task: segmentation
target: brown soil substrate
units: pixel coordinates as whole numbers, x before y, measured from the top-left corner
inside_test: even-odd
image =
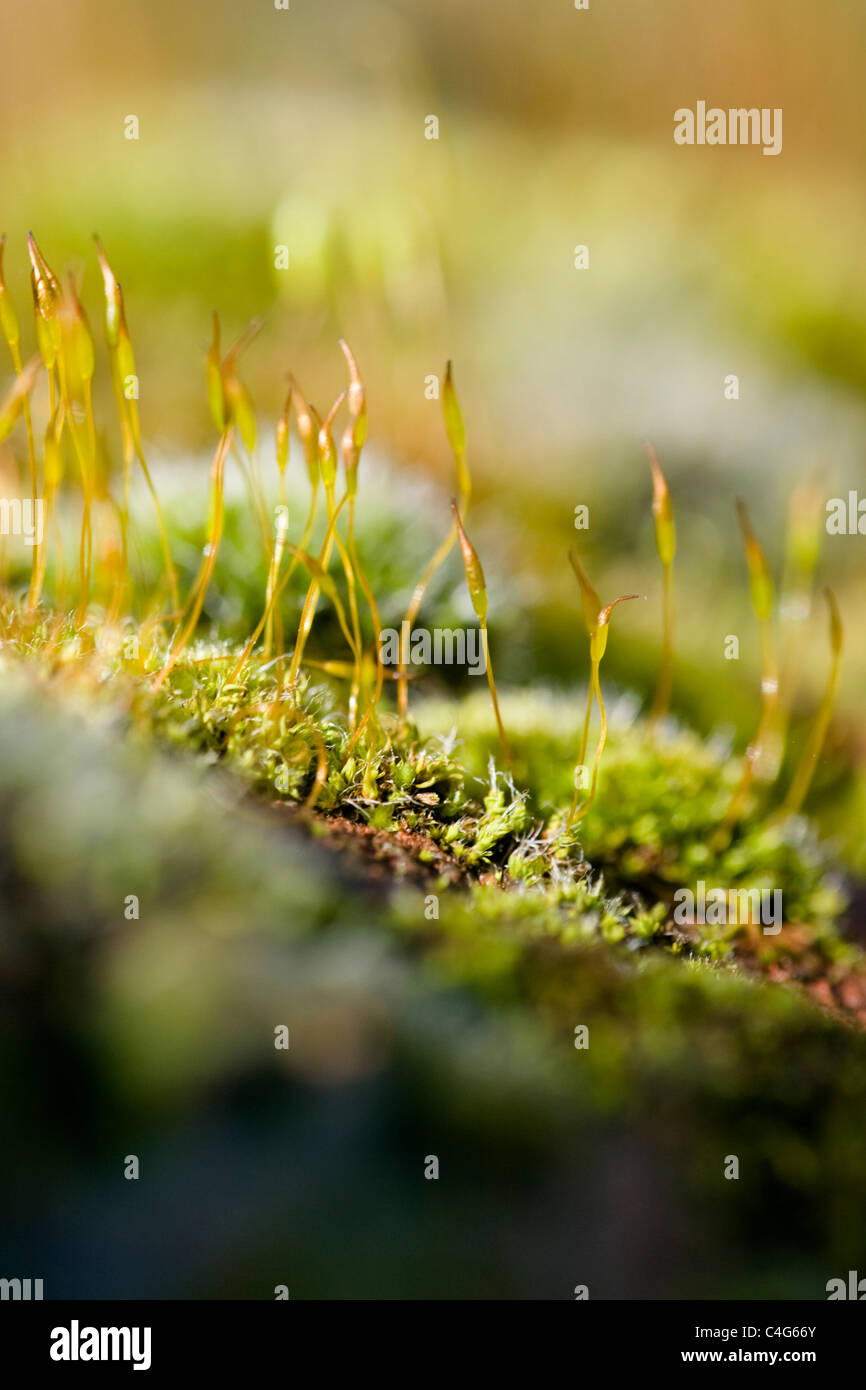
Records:
[[[306,824],[323,847],[339,853],[342,865],[357,873],[372,886],[392,886],[408,883],[417,888],[454,887],[469,883],[469,874],[456,860],[426,835],[403,828],[384,830],[337,815],[307,815],[284,802],[276,802],[271,804],[274,812],[289,818],[298,826]]]
[[[283,801],[271,803],[272,811],[311,834],[338,859],[341,875],[351,877],[358,890],[377,894],[403,883],[421,889],[466,887],[473,875],[428,836],[405,828],[384,830],[337,815],[308,814]],[[866,966],[851,968],[828,962],[813,943],[813,933],[807,925],[788,924],[774,941],[774,960],[766,959],[763,939],[745,930],[734,945],[734,960],[746,972],[761,979],[803,990],[822,1008],[866,1028]],[[681,943],[688,949],[688,936]]]
[[[735,944],[735,960],[748,972],[775,983],[799,986],[822,1007],[866,1027],[866,965],[860,964],[852,968],[841,963],[828,962],[822,953],[814,947],[812,930],[806,925],[792,924],[784,926],[774,941],[774,960],[763,959],[761,940],[746,930]]]

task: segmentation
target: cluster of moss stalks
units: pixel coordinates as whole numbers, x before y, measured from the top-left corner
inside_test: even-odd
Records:
[[[60,283],[31,235],[29,247],[36,352],[26,360],[0,253],[0,325],[11,355],[13,382],[0,408],[0,445],[44,526],[25,585],[5,580],[2,615],[5,652],[20,655],[60,686],[112,701],[160,739],[222,758],[268,798],[298,807],[321,833],[354,827],[376,855],[397,843],[431,892],[462,883],[477,923],[516,910],[500,890],[520,890],[530,907],[517,913],[531,934],[604,937],[640,948],[655,940],[675,952],[718,962],[734,958],[824,990],[824,1000],[862,1013],[859,957],[835,931],[844,898],[812,829],[800,814],[831,718],[842,647],[842,620],[829,590],[830,666],[825,694],[798,763],[786,766],[786,734],[803,652],[802,630],[781,622],[769,566],[742,503],[739,514],[762,653],[761,712],[755,736],[741,759],[674,727],[668,716],[674,676],[674,508],[661,465],[649,448],[657,545],[663,575],[662,654],[657,687],[648,720],[611,732],[599,677],[613,612],[630,594],[602,604],[576,551],[571,554],[589,645],[589,680],[583,721],[563,699],[552,710],[538,695],[498,697],[488,636],[488,591],[482,563],[467,531],[472,489],[464,424],[449,364],[442,390],[443,419],[457,470],[451,522],[413,589],[402,621],[398,664],[386,669],[381,655],[379,608],[369,576],[379,558],[363,554],[355,515],[367,429],[366,392],[355,356],[342,340],[348,385],[321,415],[290,375],[275,432],[276,478],[266,486],[260,475],[256,411],[240,374],[240,357],[258,330],[255,322],[225,351],[216,314],[206,364],[207,394],[216,435],[199,569],[184,586],[144,449],[138,409],[139,386],[122,289],[99,242],[105,342],[122,464],[117,469],[94,408],[95,342],[75,280]],[[410,714],[410,641],[432,580],[456,545],[486,654],[487,705],[465,700],[422,735]],[[202,635],[203,617],[226,526],[225,472],[232,460],[244,477],[267,578],[257,621],[243,643]],[[670,908],[674,891],[699,879],[722,887],[783,888],[786,928],[777,936],[762,936],[759,924],[675,926]],[[792,504],[781,612],[812,601],[819,515],[814,490],[800,488]],[[153,589],[133,575],[132,479],[137,468],[149,489],[162,563]],[[297,528],[289,517],[286,483],[293,440],[299,445],[309,483],[309,508]],[[326,610],[341,647],[311,657],[310,634]],[[72,512],[80,521],[75,557],[67,555],[61,523]],[[453,713],[462,739],[446,732]]]

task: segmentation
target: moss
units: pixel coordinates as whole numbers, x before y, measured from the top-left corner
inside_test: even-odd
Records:
[[[543,1168],[564,1151],[622,1145],[630,1161],[677,1168],[670,1199],[680,1221],[692,1205],[712,1214],[724,1153],[741,1154],[745,1179],[712,1235],[718,1281],[727,1250],[743,1250],[765,1193],[774,1183],[826,1255],[848,1260],[864,1202],[854,1175],[865,1148],[853,1122],[866,1092],[866,962],[838,931],[844,897],[830,851],[804,816],[783,817],[729,748],[662,719],[667,690],[651,725],[637,717],[635,697],[611,701],[607,749],[586,801],[573,797],[585,699],[530,687],[520,692],[488,692],[428,701],[399,672],[389,680],[368,643],[382,628],[373,589],[385,588],[382,617],[446,615],[466,603],[445,565],[459,535],[471,603],[484,629],[490,580],[462,525],[471,494],[462,421],[447,372],[446,431],[458,466],[455,520],[418,581],[410,537],[433,543],[388,501],[355,519],[354,502],[367,402],[349,350],[350,384],[322,423],[294,382],[282,419],[285,443],[292,400],[312,486],[309,529],[286,547],[299,565],[276,606],[285,530],[268,535],[269,497],[245,462],[251,508],[225,496],[224,469],[237,430],[252,455],[256,420],[235,366],[248,334],[222,357],[217,319],[208,362],[209,401],[220,438],[212,470],[208,526],[180,526],[182,605],[125,568],[127,530],[122,508],[93,544],[88,511],[105,500],[85,467],[76,612],[40,605],[56,576],[36,568],[28,600],[7,592],[0,607],[7,700],[0,708],[0,800],[6,818],[0,865],[16,915],[6,974],[36,983],[14,989],[14,1023],[0,1039],[4,1083],[17,1093],[14,1058],[21,1045],[38,1072],[29,1005],[57,1036],[77,1039],[103,1116],[163,1121],[237,1079],[274,1082],[272,1028],[288,1011],[300,1038],[286,1066],[295,1099],[336,1086],[377,1088],[362,1116],[386,1115],[387,1160],[399,1168],[400,1135],[438,1126],[468,1166],[502,1146],[506,1187],[527,1160]],[[701,881],[720,889],[781,889],[785,921],[771,938],[752,923],[715,926],[674,912],[678,892]],[[580,568],[597,699],[609,615]],[[168,545],[158,510],[144,529],[145,568],[155,571]],[[117,395],[123,439],[146,471],[134,403]],[[350,421],[341,442],[347,492],[336,498],[338,451],[330,428],[346,397]],[[120,910],[129,893],[148,901],[141,930],[129,931]],[[763,1223],[767,1248],[781,1267],[785,1240]],[[131,344],[112,340],[109,311],[108,355],[130,362]],[[480,1184],[467,1168],[463,1197],[472,1202]],[[598,1184],[588,1180],[581,1211],[591,1210]],[[821,1193],[822,1172],[833,1171],[838,1191]],[[81,363],[61,332],[65,367]],[[768,622],[769,574],[757,606]],[[313,525],[321,488],[327,517]],[[16,395],[3,428],[16,426]]]
[[[399,858],[412,858],[431,884],[468,882],[476,922],[509,920],[506,934],[574,942],[594,939],[637,952],[654,945],[670,955],[742,967],[770,979],[805,984],[827,1003],[861,1011],[862,959],[836,928],[845,899],[829,855],[803,817],[784,823],[765,818],[757,801],[729,844],[713,849],[714,833],[739,769],[723,747],[672,727],[653,737],[623,709],[614,721],[600,796],[575,833],[564,826],[579,701],[547,694],[506,697],[504,704],[514,746],[514,776],[497,770],[498,731],[484,699],[421,706],[425,734],[386,715],[351,747],[338,685],[306,678],[294,702],[278,696],[272,671],[253,660],[236,672],[237,650],[231,643],[195,643],[154,697],[148,677],[160,666],[159,644],[132,659],[89,643],[86,635],[66,625],[49,637],[49,627],[37,623],[19,643],[30,667],[40,650],[57,672],[86,671],[108,705],[121,699],[141,737],[225,763],[264,799],[298,805],[317,787],[316,814],[377,833],[400,838]],[[674,892],[699,880],[722,887],[782,887],[786,923],[778,937],[763,936],[749,926],[678,925],[673,914]],[[466,736],[459,743],[450,732],[458,715]]]
[[[80,1132],[87,1163],[117,1142],[115,1132],[163,1133],[175,1114],[205,1140],[214,1093],[262,1072],[273,1021],[292,1018],[293,1047],[281,1085],[329,1088],[346,1076],[388,1077],[377,1103],[386,1119],[372,1137],[348,1137],[343,1157],[362,1167],[368,1143],[392,1186],[364,1186],[369,1207],[390,1231],[407,1133],[427,1153],[432,1131],[450,1156],[448,1195],[468,1290],[492,1289],[467,1248],[507,1193],[511,1212],[524,1201],[513,1184],[540,1181],[555,1155],[571,1154],[576,1173],[574,1229],[584,1229],[605,1189],[591,1155],[622,1152],[648,1178],[671,1220],[698,1222],[701,1252],[680,1252],[656,1288],[666,1295],[745,1296],[742,1268],[760,1250],[765,1292],[813,1297],[837,1263],[846,1269],[862,1219],[863,1142],[855,1123],[866,1096],[866,1037],[805,997],[803,984],[758,983],[734,963],[712,963],[697,941],[671,933],[665,898],[610,888],[576,843],[544,836],[558,809],[543,814],[537,783],[520,793],[484,760],[493,729],[470,724],[464,746],[431,730],[399,736],[387,719],[348,774],[338,766],[348,735],[327,683],[306,686],[303,707],[327,747],[330,814],[312,818],[321,835],[314,851],[232,791],[231,769],[273,800],[273,756],[299,752],[296,787],[278,795],[290,805],[307,791],[318,754],[309,727],[289,720],[274,732],[260,710],[235,723],[251,694],[268,704],[265,673],[227,682],[228,650],[191,650],[154,703],[136,664],[67,630],[48,661],[47,631],[28,638],[27,660],[14,660],[8,645],[0,717],[0,798],[5,901],[14,911],[13,953],[32,962],[30,989],[5,1015],[2,1074],[7,1110],[18,1115],[24,1102],[13,1077],[34,1078],[41,1027],[74,1031],[99,1123]],[[372,894],[326,853],[334,824],[360,825],[388,806],[391,841],[411,819],[427,884]],[[295,1105],[292,1140],[317,1172],[316,1130],[297,1119],[298,1090],[282,1090],[273,1114]],[[65,1182],[74,1184],[82,1156],[43,1122],[39,1140],[65,1153]],[[385,1241],[379,1248],[380,1281],[405,1258]],[[141,922],[125,923],[121,903],[130,890],[141,894]],[[722,1159],[740,1156],[742,1182],[723,1184]],[[460,1185],[452,1165],[465,1165],[468,1206],[458,1222]],[[461,876],[447,888],[440,872],[443,854]],[[337,1200],[322,1175],[313,1201]],[[424,1256],[420,1285],[429,1290],[436,1274]],[[799,960],[819,950],[812,933],[795,954]],[[777,968],[787,949],[780,940],[767,949]],[[402,1221],[416,1222],[412,1201],[401,1198]],[[588,1048],[574,1048],[576,1027],[588,1029]],[[707,753],[703,779],[725,760]],[[498,1174],[478,1186],[478,1163]],[[527,732],[516,732],[516,744],[533,752]],[[438,894],[438,917],[427,914],[430,893]],[[550,732],[549,703],[535,714]],[[376,785],[371,802],[362,796],[365,777]]]

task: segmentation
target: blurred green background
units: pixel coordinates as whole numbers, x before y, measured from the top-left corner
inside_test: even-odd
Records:
[[[201,366],[214,306],[230,339],[256,313],[265,323],[244,364],[263,418],[275,416],[291,369],[322,408],[344,382],[336,338],[347,335],[367,380],[371,434],[363,482],[383,507],[396,478],[432,477],[442,485],[441,503],[420,492],[408,504],[443,522],[454,474],[436,401],[425,398],[424,382],[453,356],[475,475],[475,533],[517,593],[501,663],[506,680],[583,678],[584,658],[565,550],[576,538],[601,596],[638,589],[650,602],[622,609],[606,663],[609,676],[648,692],[659,652],[659,587],[643,440],[652,439],[669,476],[678,515],[678,711],[705,731],[726,720],[745,739],[756,718],[756,643],[732,501],[742,494],[773,562],[781,564],[787,503],[796,482],[811,476],[828,499],[863,484],[866,369],[865,168],[866,114],[859,92],[866,12],[853,1],[733,3],[711,18],[692,0],[647,7],[634,0],[579,12],[569,3],[355,3],[165,3],[46,0],[36,8],[4,4],[0,15],[1,226],[8,233],[7,273],[21,301],[26,294],[24,234],[32,226],[52,262],[82,271],[84,300],[99,317],[99,283],[89,235],[98,228],[124,285],[142,380],[142,422],[167,479],[211,440]],[[859,590],[863,537],[825,537],[820,578],[837,588],[848,633],[841,701],[841,760],[859,770],[864,744],[853,722],[866,674]],[[768,159],[755,147],[681,147],[673,144],[673,111],[698,101],[784,108],[784,153]],[[812,623],[802,711],[812,709],[827,669],[823,606]],[[840,817],[836,787],[830,820],[859,866],[863,791]],[[723,660],[724,636],[741,635],[741,662]],[[589,532],[573,531],[574,506],[589,506]],[[574,246],[589,246],[589,270],[574,270]],[[740,377],[740,400],[724,399],[724,378]],[[427,115],[439,117],[439,140],[424,139]],[[288,246],[289,270],[275,269],[275,246]],[[124,138],[128,115],[139,117],[139,140]]]
[[[788,497],[798,480],[814,476],[826,498],[865,483],[866,268],[864,264],[866,111],[860,95],[866,12],[855,0],[734,2],[711,16],[693,0],[650,7],[635,0],[578,11],[567,1],[332,3],[151,3],[45,0],[35,8],[4,3],[0,19],[4,74],[0,89],[0,225],[8,234],[7,273],[21,301],[26,294],[24,235],[32,225],[52,263],[82,270],[85,299],[97,319],[99,284],[89,236],[98,228],[124,284],[142,383],[142,422],[169,482],[184,457],[211,444],[201,370],[211,308],[219,308],[229,338],[257,313],[266,321],[244,364],[263,417],[277,413],[289,368],[324,408],[344,383],[337,335],[350,339],[368,384],[371,448],[363,470],[373,511],[399,479],[434,477],[443,497],[410,494],[409,504],[445,526],[453,474],[437,402],[425,398],[425,379],[454,358],[476,485],[474,532],[498,572],[503,680],[583,678],[584,656],[565,547],[576,538],[601,596],[638,589],[650,602],[621,610],[606,661],[609,677],[649,691],[658,659],[659,585],[642,440],[651,438],[670,477],[679,521],[679,670],[674,709],[705,731],[723,722],[747,738],[757,717],[757,647],[732,499],[743,494],[772,561],[780,565]],[[854,722],[866,674],[860,595],[863,537],[825,537],[819,577],[837,588],[848,635],[837,738],[842,763],[859,770],[865,743]],[[774,159],[753,148],[679,148],[672,140],[674,109],[698,101],[783,108],[784,148]],[[836,784],[826,820],[862,869],[862,788],[840,803]],[[809,713],[825,675],[824,608],[811,622],[801,712]],[[182,485],[204,509],[204,465]],[[722,659],[726,634],[740,635],[741,661]],[[590,531],[573,531],[576,505],[590,507]],[[590,269],[573,268],[577,244],[589,246]],[[739,376],[740,399],[724,399],[727,374]],[[439,117],[439,140],[424,139],[426,116]],[[289,269],[275,269],[275,246],[288,247]],[[124,138],[127,116],[139,118],[139,140]]]
[[[230,339],[255,314],[265,322],[243,365],[264,421],[280,407],[289,369],[323,408],[345,383],[337,336],[349,338],[367,382],[371,442],[361,468],[365,533],[402,548],[383,616],[391,620],[444,525],[454,476],[437,402],[425,398],[425,380],[453,357],[476,485],[472,530],[489,572],[499,679],[569,684],[586,677],[585,639],[565,550],[576,539],[601,597],[639,590],[649,601],[620,609],[604,665],[612,683],[651,692],[658,661],[660,588],[643,439],[653,440],[672,486],[678,521],[678,666],[673,709],[703,732],[725,725],[743,741],[758,721],[758,650],[733,502],[741,494],[778,571],[791,489],[811,476],[827,498],[864,486],[866,358],[866,108],[861,97],[866,12],[860,0],[621,3],[500,0],[295,0],[282,12],[270,0],[0,1],[0,231],[9,234],[5,270],[20,307],[27,301],[25,234],[32,227],[52,265],[83,272],[83,298],[97,323],[100,291],[90,236],[98,230],[123,284],[142,384],[141,415],[162,491],[185,522],[181,563],[194,567],[212,436],[202,372],[212,308]],[[136,756],[25,714],[26,692],[3,724],[2,795],[8,810],[2,976],[11,1001],[0,1036],[3,1093],[25,1136],[2,1170],[20,1212],[7,1247],[25,1273],[83,1292],[254,1294],[286,1278],[327,1296],[416,1293],[568,1296],[577,1250],[608,1295],[811,1296],[858,1257],[863,1158],[849,1126],[864,1093],[862,1039],[800,1014],[782,991],[764,1002],[784,1018],[777,1036],[733,980],[730,1018],[700,1006],[701,973],[664,976],[662,1014],[682,1013],[680,1030],[655,1029],[601,955],[562,989],[568,1006],[593,972],[636,1031],[633,1058],[617,1020],[582,1102],[563,1107],[537,1037],[510,1047],[449,985],[420,985],[399,953],[381,945],[379,907],[311,861],[217,811],[205,817],[168,770],[142,791]],[[866,669],[862,537],[825,537],[819,577],[837,590],[848,636],[840,703],[812,803],[850,866],[866,872],[866,740],[859,722]],[[784,109],[784,152],[675,147],[672,113],[698,102]],[[309,991],[357,1030],[339,1050],[329,1047],[327,1007],[312,1055],[293,1057],[288,1121],[284,1078],[262,1070],[274,1014]],[[445,1224],[404,1174],[436,1134],[450,1142],[460,1174]],[[130,825],[154,907],[139,936],[114,937]],[[754,1172],[733,1220],[706,1176],[723,1146],[741,1144]],[[796,737],[820,693],[828,662],[823,608],[810,621]],[[118,1154],[141,1145],[160,1181],[137,1207],[117,1190]],[[534,1188],[536,1109],[568,1117],[566,1139]],[[221,561],[256,612],[263,579],[231,531]],[[56,888],[39,857],[40,826],[65,848]],[[335,1052],[358,1059],[359,1075],[326,1077]],[[262,1031],[263,980],[279,991]],[[740,662],[722,657],[729,633],[741,638]],[[577,504],[590,507],[590,531],[573,530]],[[590,269],[573,268],[577,244],[589,246]],[[164,1242],[179,1190],[184,1218]],[[739,401],[723,396],[728,374],[740,377]],[[439,117],[439,140],[424,139],[427,116]],[[275,269],[275,246],[288,247],[289,269]],[[324,941],[306,946],[308,926],[325,927]],[[521,1229],[498,1229],[506,1207]]]

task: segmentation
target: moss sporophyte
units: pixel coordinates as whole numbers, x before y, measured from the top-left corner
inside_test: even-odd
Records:
[[[359,524],[358,497],[381,497],[365,466],[369,403],[360,364],[347,341],[338,342],[346,384],[326,411],[316,409],[292,372],[283,380],[273,437],[274,477],[262,479],[258,414],[242,371],[261,324],[254,319],[225,350],[219,316],[213,313],[203,381],[214,432],[206,514],[193,545],[166,522],[144,446],[139,383],[123,290],[104,248],[95,241],[102,291],[104,360],[97,348],[76,280],[58,278],[33,235],[27,239],[33,316],[29,348],[11,296],[0,241],[0,329],[8,347],[11,379],[0,393],[0,445],[21,476],[20,527],[30,526],[29,574],[18,589],[6,578],[2,595],[5,647],[40,655],[67,680],[75,670],[97,690],[113,674],[126,692],[127,705],[167,738],[191,740],[230,762],[270,796],[386,830],[405,829],[435,845],[468,872],[491,874],[498,883],[547,881],[571,892],[589,881],[584,849],[603,863],[607,876],[627,887],[651,885],[654,917],[634,916],[649,936],[669,914],[673,892],[692,883],[699,852],[701,876],[725,889],[785,874],[786,903],[796,904],[797,859],[786,838],[805,801],[832,719],[842,652],[842,617],[829,590],[830,656],[826,687],[798,761],[789,769],[785,754],[792,699],[805,651],[780,615],[770,566],[743,502],[737,508],[763,662],[756,732],[738,770],[730,760],[710,759],[697,805],[701,816],[684,840],[673,812],[658,812],[669,778],[691,779],[667,716],[675,697],[673,572],[676,538],[673,496],[658,456],[648,444],[655,538],[661,570],[661,653],[654,696],[636,742],[610,732],[600,676],[615,608],[638,595],[626,592],[603,604],[575,550],[569,553],[588,642],[574,668],[588,677],[583,721],[541,759],[497,687],[490,650],[505,637],[496,627],[498,583],[488,584],[468,514],[472,491],[466,427],[450,361],[444,376],[441,411],[457,480],[450,520],[443,505],[443,536],[417,578],[394,596],[375,583],[384,558]],[[426,640],[434,652],[436,637],[464,636],[463,658],[473,674],[487,674],[489,705],[476,733],[453,739],[421,735],[413,722],[410,695]],[[264,580],[241,641],[205,636],[218,605],[224,545],[235,545],[224,483],[229,466],[240,471]],[[792,502],[782,595],[810,605],[817,566],[815,487],[803,485]],[[456,545],[477,629],[418,624],[435,576],[453,561]],[[148,524],[161,565],[149,583],[136,559]],[[103,373],[110,385],[118,447],[115,457],[108,422],[97,418]],[[136,469],[148,488],[152,518],[137,514],[131,500]],[[307,496],[299,509],[289,499],[298,473]],[[70,517],[77,523],[75,554],[66,552]],[[625,748],[634,768],[631,792],[624,781]],[[599,727],[590,761],[590,735],[596,707]],[[697,743],[687,758],[704,757]]]

